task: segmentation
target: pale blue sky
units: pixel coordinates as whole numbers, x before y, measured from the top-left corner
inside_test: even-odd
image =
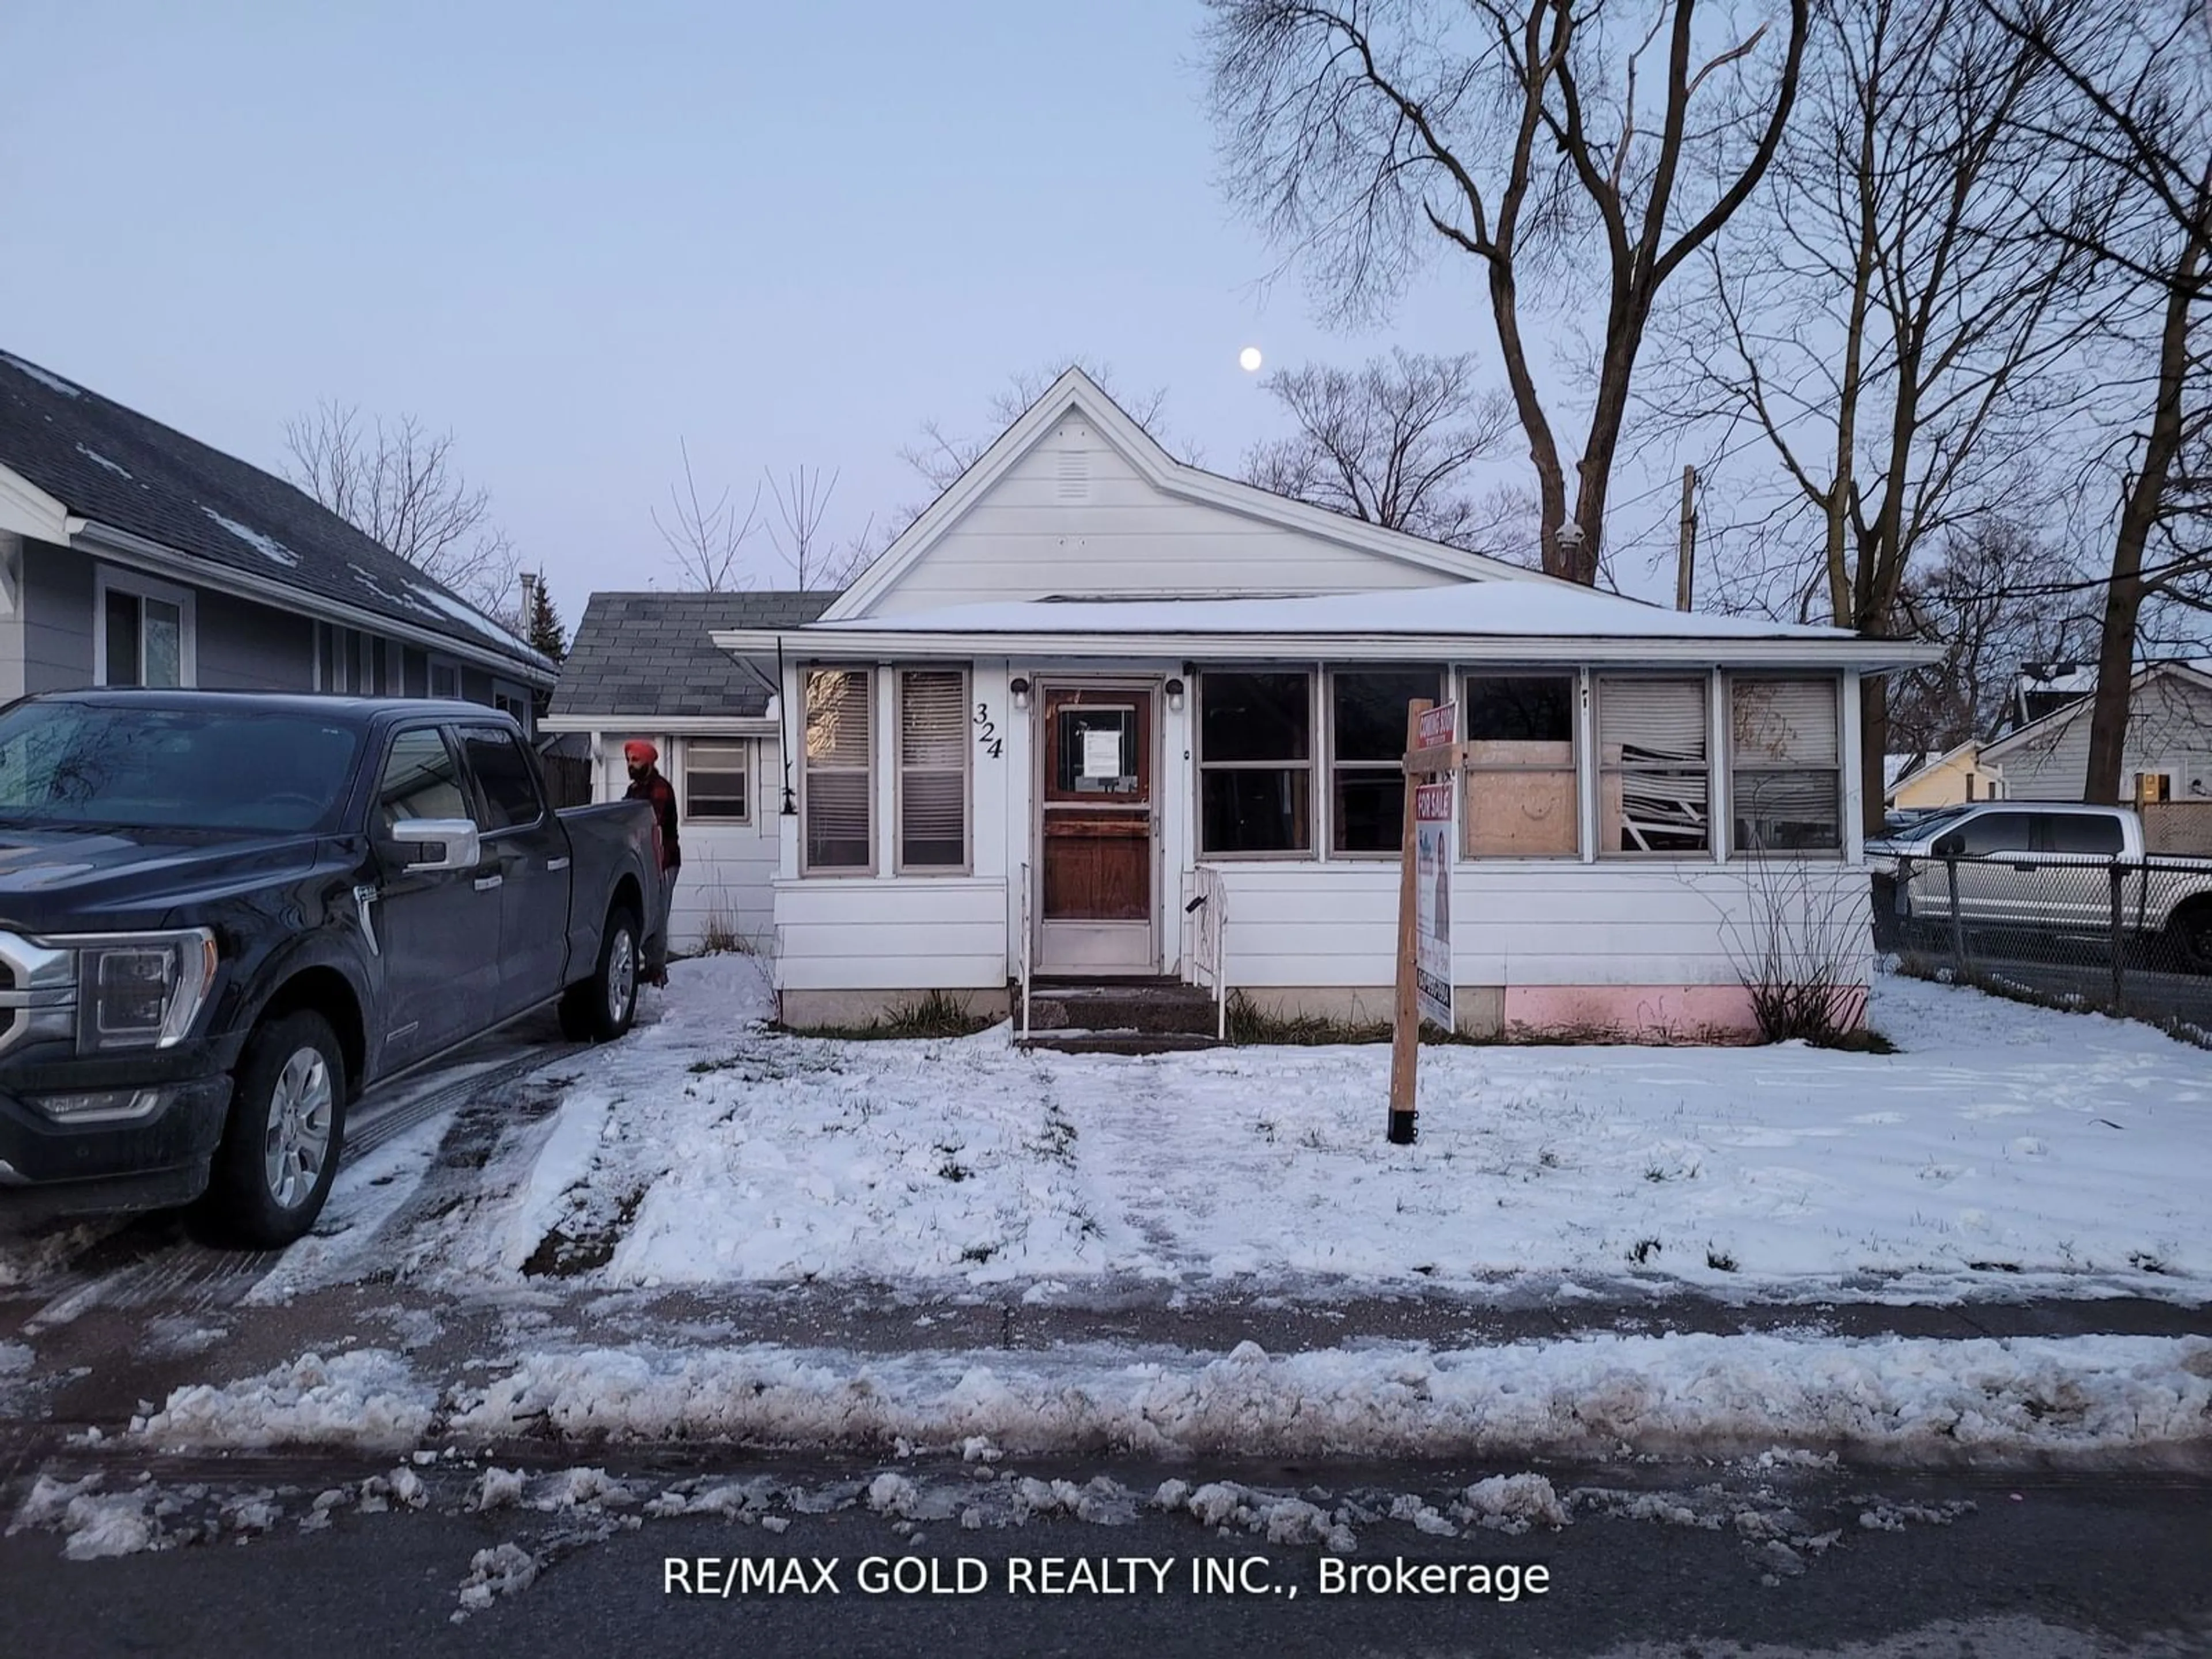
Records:
[[[1169,388],[1168,424],[1223,471],[1278,423],[1237,350],[1257,343],[1273,365],[1358,358],[1389,343],[1495,357],[1478,281],[1464,265],[1422,286],[1383,332],[1347,337],[1320,329],[1295,278],[1261,293],[1270,252],[1222,204],[1197,70],[1195,0],[1120,0],[1101,6],[817,0],[798,7],[453,0],[453,3],[8,0],[0,8],[0,345],[261,465],[278,463],[284,419],[331,397],[454,430],[460,460],[574,623],[592,588],[678,585],[647,512],[665,498],[683,434],[702,477],[751,483],[763,465],[842,467],[831,526],[841,534],[926,492],[895,453],[926,415],[981,431],[984,403],[1012,372],[1082,353],[1109,363],[1125,386]],[[787,579],[763,540],[753,567],[766,584]]]

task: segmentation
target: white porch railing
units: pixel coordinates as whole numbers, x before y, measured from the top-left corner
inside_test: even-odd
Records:
[[[1033,927],[1030,866],[1025,861],[1019,866],[1019,913],[1016,964],[1021,997],[1019,1036],[1025,1042],[1030,1036],[1031,942]]]
[[[1225,1000],[1228,979],[1225,951],[1228,915],[1227,889],[1219,872],[1216,867],[1199,866],[1189,878],[1188,890],[1191,895],[1184,908],[1191,929],[1189,959],[1193,981],[1212,990],[1217,1006],[1217,1039],[1225,1041]]]

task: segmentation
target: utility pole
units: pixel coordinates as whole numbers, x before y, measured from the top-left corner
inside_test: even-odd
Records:
[[[1686,465],[1683,471],[1680,516],[1676,610],[1686,612],[1692,610],[1696,525],[1693,501],[1696,476],[1695,466]]]

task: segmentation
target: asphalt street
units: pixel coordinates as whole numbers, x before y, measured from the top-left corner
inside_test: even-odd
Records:
[[[791,1518],[781,1534],[724,1518],[646,1520],[634,1528],[512,1510],[349,1515],[309,1535],[282,1524],[268,1535],[95,1562],[63,1562],[52,1534],[26,1531],[0,1543],[9,1650],[42,1656],[313,1652],[537,1656],[692,1651],[863,1656],[951,1653],[1217,1655],[1510,1654],[1577,1656],[1872,1655],[2212,1655],[2212,1488],[2166,1478],[1899,1480],[1842,1470],[1796,1478],[1778,1494],[1796,1519],[1841,1533],[1837,1543],[1778,1573],[1771,1546],[1741,1533],[1585,1514],[1564,1530],[1439,1538],[1389,1523],[1370,1529],[1351,1560],[1369,1580],[1353,1594],[1318,1549],[1209,1532],[1188,1516],[1143,1512],[1121,1526],[1055,1518],[971,1532],[944,1522],[913,1532],[864,1508]],[[510,1544],[532,1559],[535,1580],[457,1620],[472,1559]],[[1442,1492],[1468,1472],[1404,1466],[1358,1470],[1376,1488]],[[1692,1492],[1714,1474],[1700,1467],[1633,1472],[1641,1490]],[[1856,1523],[1870,1504],[1951,1520],[1880,1530]],[[1340,1471],[1235,1470],[1245,1480],[1343,1486]],[[1109,1467],[1042,1471],[1078,1480],[1102,1471],[1145,1492],[1163,1472]],[[849,1466],[783,1467],[798,1485],[852,1474]],[[1437,1593],[1430,1566],[1461,1566],[1457,1593]],[[732,1558],[779,1564],[743,1587]],[[1217,1563],[1209,1594],[1190,1583],[1207,1558]],[[1500,1596],[1507,1565],[1522,1570],[1515,1600]],[[1474,1591],[1475,1564],[1492,1569],[1488,1594]]]

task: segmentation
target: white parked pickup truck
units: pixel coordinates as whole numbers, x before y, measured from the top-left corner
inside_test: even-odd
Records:
[[[1884,943],[1885,923],[1901,935],[1915,927],[1950,926],[1955,904],[1958,924],[1978,930],[2110,939],[2113,930],[2113,884],[2117,872],[2121,933],[2130,945],[2151,945],[2191,971],[2212,974],[2212,859],[2147,855],[2141,818],[2130,809],[2098,805],[1999,800],[1954,807],[1934,813],[1865,847],[1873,875],[1877,943]]]

